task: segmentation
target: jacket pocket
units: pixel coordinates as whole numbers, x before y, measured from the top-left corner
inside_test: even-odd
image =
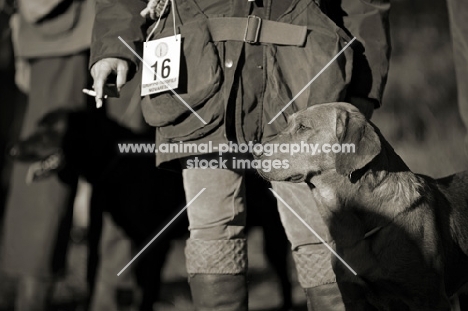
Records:
[[[214,97],[196,111],[196,113],[191,113],[185,118],[176,123],[163,126],[157,128],[157,135],[170,142],[184,142],[197,140],[207,136],[219,128],[223,122],[224,110],[221,93],[216,93]]]
[[[197,112],[202,119],[206,119],[206,123],[213,118],[207,110],[201,108],[219,91],[222,80],[222,75],[217,51],[215,46],[211,39],[206,20],[202,17],[193,21],[186,23],[178,28],[182,38],[182,43],[179,84],[178,88],[174,90],[179,96],[179,98],[169,91],[158,94],[147,96],[142,100],[142,108],[145,119],[150,125],[158,127],[177,126],[188,119],[193,119],[193,113],[191,109]],[[167,29],[157,36],[156,39],[173,35],[173,31],[172,27],[167,27]],[[182,134],[188,131],[181,129]],[[202,125],[204,124],[199,120]]]

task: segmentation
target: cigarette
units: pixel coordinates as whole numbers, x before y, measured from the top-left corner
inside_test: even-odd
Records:
[[[96,97],[96,92],[93,90],[85,89],[81,90],[86,94],[93,97]],[[109,96],[105,95],[104,96],[103,98],[105,99]]]

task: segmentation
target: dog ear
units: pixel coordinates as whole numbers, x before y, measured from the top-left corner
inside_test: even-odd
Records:
[[[335,162],[337,173],[347,176],[353,172],[364,167],[373,160],[373,158],[379,154],[381,150],[381,145],[379,137],[372,126],[360,112],[354,111],[342,111],[337,115],[336,130],[337,136],[339,141],[342,146],[345,144],[353,144],[355,149],[354,152],[344,152],[337,153]]]

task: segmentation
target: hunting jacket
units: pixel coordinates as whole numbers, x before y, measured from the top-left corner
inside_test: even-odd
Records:
[[[174,34],[173,19],[175,15],[176,32],[182,35],[182,51],[179,88],[175,90],[181,97],[198,115],[193,114],[171,91],[149,96],[142,99],[142,109],[147,122],[157,128],[156,143],[181,142],[204,143],[211,141],[213,145],[234,141],[238,143],[267,141],[285,127],[289,115],[315,104],[346,100],[353,96],[363,97],[372,100],[377,108],[380,104],[387,76],[390,52],[388,17],[390,6],[389,0],[293,0],[285,1],[265,0],[261,1],[233,0],[174,0],[174,4],[162,19],[152,39],[167,37]],[[119,36],[141,55],[142,43],[155,23],[140,16],[140,11],[146,7],[146,1],[136,0],[98,0],[92,44],[90,66],[102,58],[113,57],[124,58],[141,68],[141,62],[118,38]],[[181,153],[158,154],[157,164],[188,155]],[[279,22],[268,26],[270,21]],[[344,49],[339,57],[333,58]]]

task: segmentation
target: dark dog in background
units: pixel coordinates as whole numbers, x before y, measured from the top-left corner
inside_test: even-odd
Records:
[[[109,213],[117,225],[122,228],[134,244],[136,250],[140,250],[185,205],[185,197],[180,174],[157,169],[154,164],[154,155],[149,154],[129,155],[118,154],[118,144],[123,142],[148,143],[152,142],[154,133],[137,134],[109,119],[102,113],[97,112],[57,110],[47,114],[39,121],[36,132],[25,140],[13,145],[9,152],[16,160],[32,162],[27,178],[32,182],[56,173],[65,181],[71,176],[80,175],[93,185],[90,203],[88,282],[92,294],[99,259],[98,248],[103,212]],[[134,264],[133,269],[137,283],[142,292],[141,310],[151,310],[159,291],[161,273],[172,239],[182,236],[187,229],[187,220],[182,216],[168,228],[161,237],[157,239]]]
[[[334,268],[347,310],[389,310],[393,311],[412,310],[450,310],[449,297],[456,293],[468,280],[468,171],[437,179],[413,173],[395,152],[376,127],[371,123],[352,105],[345,103],[332,103],[314,106],[290,116],[288,127],[269,143],[274,144],[299,144],[303,142],[320,145],[329,144],[354,144],[355,152],[319,153],[273,154],[270,158],[289,161],[289,169],[275,169],[270,172],[258,171],[265,179],[279,181],[306,182],[310,187],[322,215],[336,244],[336,251],[358,274],[353,274],[339,261],[334,258]],[[256,158],[265,159],[266,155],[258,153]]]
[[[185,204],[185,199],[181,175],[176,166],[173,171],[155,168],[154,154],[121,154],[118,149],[118,143],[145,143],[150,144],[154,142],[154,130],[147,133],[135,133],[98,112],[57,110],[45,115],[41,120],[34,135],[14,145],[8,153],[17,160],[32,162],[28,178],[31,182],[45,177],[56,172],[65,181],[70,174],[79,174],[92,184],[93,188],[90,204],[90,256],[89,273],[90,287],[92,288],[96,270],[98,240],[91,237],[98,235],[102,213],[107,211],[135,244],[135,249],[139,250],[180,211]],[[249,210],[248,223],[249,227],[256,225],[263,227],[265,254],[279,278],[283,301],[283,310],[288,310],[292,304],[292,291],[287,268],[287,259],[290,246],[280,222],[275,199],[268,190],[269,184],[251,172],[246,175],[247,205],[253,206]],[[181,237],[187,232],[188,222],[186,216],[181,216],[144,252],[134,264],[137,282],[143,292],[141,310],[152,310],[160,285],[161,272],[172,240]]]

